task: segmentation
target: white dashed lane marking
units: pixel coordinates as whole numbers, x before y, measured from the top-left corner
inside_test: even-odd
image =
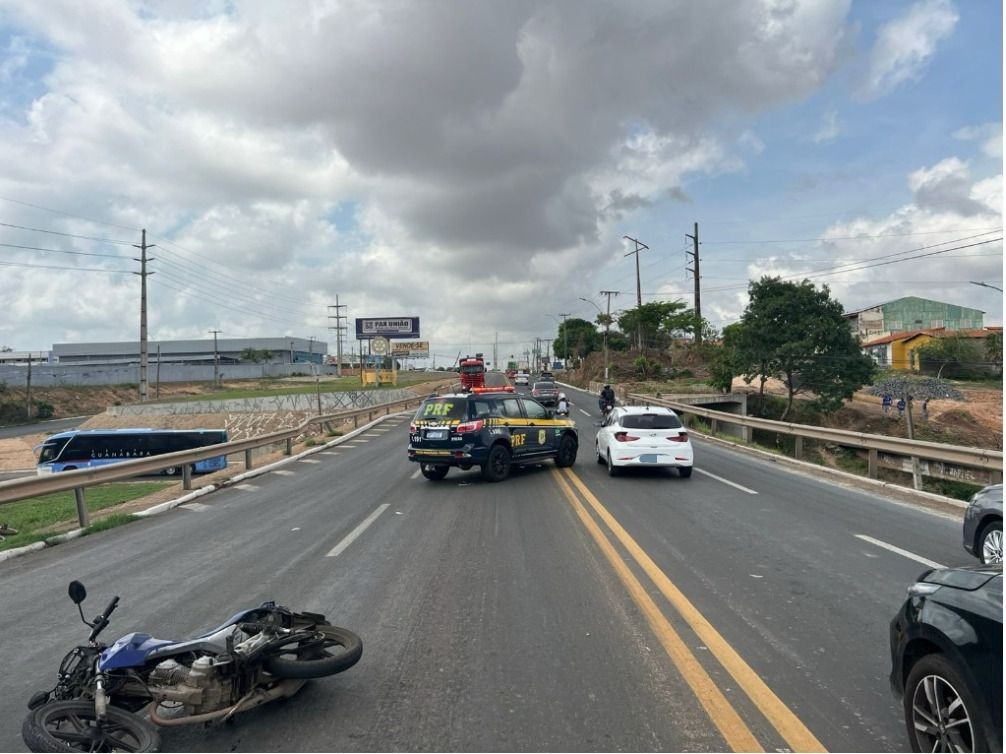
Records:
[[[417,468],[415,472],[411,475],[410,479],[414,479],[418,478],[421,474],[421,468]]]
[[[900,555],[904,557],[915,561],[931,568],[937,569],[946,568],[942,564],[935,562],[916,554],[898,547],[889,543],[861,534],[856,534],[855,537],[859,539]]]
[[[336,456],[340,454],[339,452],[335,451],[321,451],[318,455]]]
[[[302,463],[311,464],[317,464],[321,463],[321,461],[314,459],[300,459],[298,460]]]
[[[258,490],[259,486],[253,484],[247,483],[235,484],[235,488],[240,490],[251,491]]]
[[[714,479],[749,494],[756,495],[757,491],[745,487],[741,485],[701,469],[693,467],[694,471]]]
[[[293,476],[296,472],[288,470],[276,470],[274,473],[281,476]]]
[[[582,409],[578,409],[582,414],[588,417],[592,415],[588,412]]]
[[[327,557],[336,557],[340,554],[356,540],[384,511],[388,508],[390,504],[382,504],[348,535],[327,554]]]

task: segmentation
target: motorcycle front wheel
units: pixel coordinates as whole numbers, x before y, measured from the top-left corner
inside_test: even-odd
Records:
[[[160,741],[158,731],[143,718],[115,707],[109,707],[103,722],[99,726],[93,701],[75,700],[71,701],[51,701],[31,711],[24,721],[22,728],[22,738],[29,750],[35,752],[155,752],[159,750]]]
[[[289,637],[289,641],[270,650],[264,662],[266,672],[281,678],[302,679],[318,678],[342,672],[355,664],[362,656],[362,642],[359,636],[347,629],[329,625],[317,625],[311,630],[295,632]]]

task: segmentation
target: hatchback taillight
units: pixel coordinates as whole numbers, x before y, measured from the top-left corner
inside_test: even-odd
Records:
[[[639,437],[630,435],[626,432],[616,432],[614,436],[615,439],[620,442],[629,442],[634,441],[640,439]]]
[[[677,442],[688,442],[688,437],[687,433],[683,431],[676,435],[668,436],[666,439],[670,441]]]
[[[485,423],[483,419],[476,420],[459,424],[454,430],[459,434],[476,432],[482,429]]]

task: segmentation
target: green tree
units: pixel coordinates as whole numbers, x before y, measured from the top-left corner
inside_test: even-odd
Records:
[[[989,334],[985,339],[985,357],[987,362],[993,366],[998,376],[1002,376],[1003,366],[1003,332],[995,332]]]
[[[683,301],[655,301],[623,312],[618,318],[618,327],[630,340],[634,340],[641,324],[643,344],[663,349],[669,345],[672,338],[694,333],[697,323],[693,309],[688,309]]]
[[[552,350],[556,357],[568,359],[574,356],[582,358],[590,353],[601,350],[602,337],[592,322],[578,318],[568,318],[565,323],[559,325],[558,334],[553,343]],[[569,353],[565,351],[568,342]]]
[[[813,394],[812,406],[826,414],[835,411],[873,377],[874,365],[871,359],[862,353],[845,320],[841,303],[832,299],[827,285],[818,290],[808,279],[798,283],[768,277],[749,284],[749,300],[735,337],[733,363],[742,367],[747,382],[757,378],[777,377],[785,384],[788,394],[787,405],[779,419],[785,420],[791,410],[796,394],[808,392]]]
[[[922,371],[929,372],[935,371],[937,377],[945,376],[966,379],[983,376],[983,368],[986,364],[986,344],[983,340],[956,335],[951,335],[944,337],[937,337],[915,350]]]

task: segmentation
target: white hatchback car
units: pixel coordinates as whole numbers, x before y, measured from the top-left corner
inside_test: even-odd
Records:
[[[613,409],[596,435],[596,450],[598,463],[607,464],[609,475],[617,476],[624,467],[654,467],[677,468],[679,475],[686,478],[691,476],[694,458],[693,451],[686,429],[675,412],[665,407],[619,406]]]

